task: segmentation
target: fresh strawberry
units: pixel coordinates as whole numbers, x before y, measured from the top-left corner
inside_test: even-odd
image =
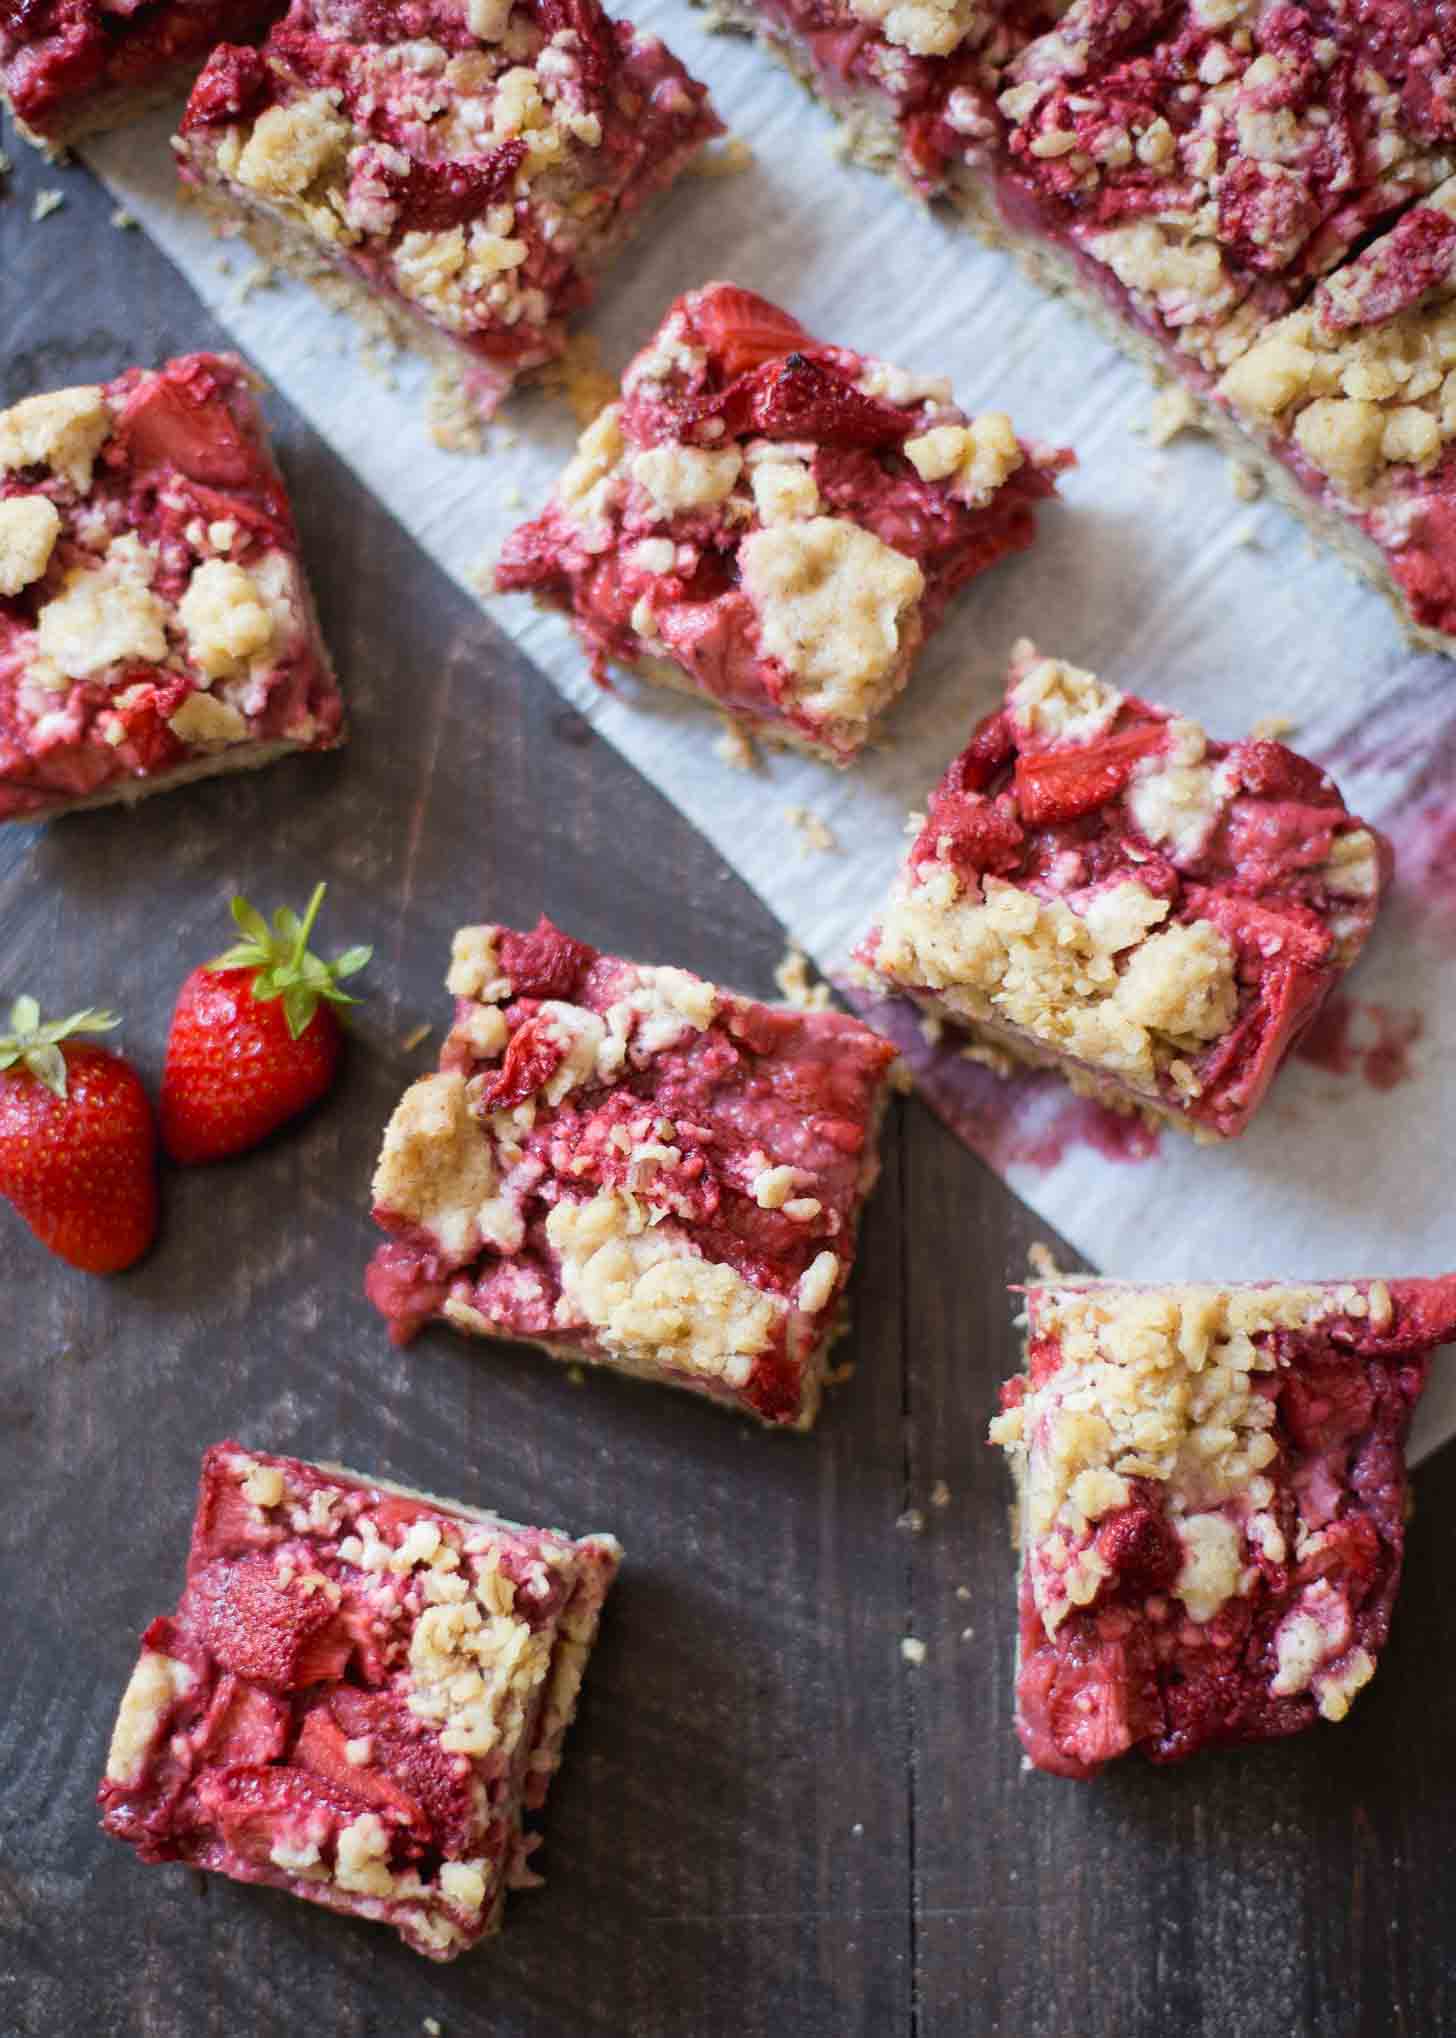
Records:
[[[372,950],[356,946],[328,965],[309,951],[308,942],[326,890],[318,885],[302,920],[288,907],[276,910],[272,928],[244,898],[233,898],[231,911],[246,939],[189,975],[180,990],[172,1021],[161,1088],[162,1142],[177,1162],[197,1164],[245,1152],[320,1099],[332,1085],[342,1053],[343,1033],[334,1005],[355,1003],[339,982],[365,967]]]
[[[704,290],[691,302],[691,317],[704,346],[717,358],[727,376],[734,377],[810,343],[804,328],[792,317],[767,300],[739,286],[726,284]]]
[[[1165,724],[1149,720],[1089,742],[1023,752],[1015,766],[1015,790],[1022,819],[1031,826],[1074,819],[1097,809],[1122,792],[1139,760],[1164,747],[1166,740]]]
[[[43,1022],[35,999],[22,995],[11,1008],[9,1033],[0,1037],[0,1190],[50,1251],[87,1272],[114,1273],[136,1262],[152,1243],[157,1228],[156,1129],[151,1105],[136,1072],[115,1052],[71,1038],[78,1033],[110,1030],[121,1022],[114,1014],[88,1009],[61,1021]]]

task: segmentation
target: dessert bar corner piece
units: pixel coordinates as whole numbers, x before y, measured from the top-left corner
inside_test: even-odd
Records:
[[[1418,640],[1438,650],[1456,650],[1456,547],[1453,543],[1456,427],[1456,178],[1450,178],[1347,264],[1323,280],[1305,306],[1269,326],[1226,372],[1217,396],[1262,447],[1269,467],[1304,515],[1405,613]]]
[[[1390,861],[1383,838],[1350,814],[1328,774],[1275,740],[1213,741],[1196,725],[1022,644],[1015,647],[1004,708],[985,719],[935,790],[882,919],[857,952],[878,987],[905,992],[925,1011],[1006,1058],[1055,1069],[1077,1090],[1125,1111],[1148,1111],[1205,1139],[1233,1137],[1245,1129],[1290,1047],[1360,952],[1373,924]]]
[[[878,1171],[876,1138],[895,1052],[848,1015],[758,1004],[676,968],[633,965],[570,939],[543,919],[530,935],[486,924],[458,931],[447,985],[458,1001],[438,1072],[411,1086],[389,1122],[373,1186],[375,1220],[391,1235],[370,1266],[367,1290],[401,1342],[432,1318],[480,1336],[528,1341],[563,1359],[589,1361],[697,1391],[771,1424],[808,1428],[817,1410],[830,1343],[841,1328],[860,1212]]]
[[[0,10],[0,103],[7,105],[21,133],[52,156],[92,134],[126,125],[167,100],[186,93],[215,44],[256,40],[283,10],[287,0],[147,0],[147,4],[114,5],[107,0],[16,0]]]
[[[1003,412],[967,419],[943,378],[920,377],[815,338],[778,307],[732,284],[714,283],[681,297],[624,375],[621,396],[588,427],[547,511],[508,538],[496,570],[498,591],[530,593],[569,614],[601,673],[610,658],[652,681],[694,694],[739,719],[752,734],[802,748],[840,766],[853,761],[907,681],[914,658],[957,590],[986,567],[1033,542],[1036,503],[1050,495],[1071,454],[1021,442]]]
[[[260,50],[221,47],[197,83],[175,144],[182,174],[227,218],[239,220],[261,253],[307,276],[369,323],[429,358],[458,397],[461,418],[487,418],[518,376],[558,358],[566,348],[566,319],[591,300],[593,282],[650,198],[670,185],[702,143],[723,131],[704,92],[656,37],[613,21],[594,0],[428,0],[399,14],[370,0],[296,0]]]
[[[1149,1287],[1095,1280],[1027,1289],[1027,1372],[1009,1382],[990,1439],[1006,1450],[1018,1490],[1020,1563],[1017,1728],[1033,1765],[1082,1779],[1133,1747],[1162,1763],[1211,1747],[1271,1739],[1344,1714],[1377,1667],[1399,1581],[1406,1514],[1405,1436],[1434,1348],[1456,1337],[1456,1275],[1429,1280]]]
[[[1143,0],[1121,7],[1095,0],[920,0],[708,0],[731,23],[751,29],[795,70],[843,121],[849,151],[928,194],[944,194],[991,244],[1011,247],[1037,281],[1072,298],[1109,337],[1160,375],[1177,374],[1198,400],[1202,421],[1238,459],[1254,458],[1285,504],[1388,595],[1421,643],[1456,651],[1456,550],[1451,541],[1447,445],[1456,403],[1441,387],[1453,362],[1449,339],[1452,144],[1456,57],[1439,0],[1384,7],[1343,0],[1317,9],[1251,0]]]
[[[346,1471],[222,1444],[206,1452],[183,1594],[175,1614],[152,1621],[121,1705],[99,1794],[104,1828],[149,1862],[180,1861],[392,1926],[415,1951],[446,1961],[498,1929],[506,1889],[529,1879],[522,1814],[543,1804],[621,1552],[613,1538],[520,1527],[490,1513]]]
[[[247,369],[234,357],[198,353],[153,370],[131,369],[107,383],[37,394],[0,413],[0,821],[37,820],[74,808],[131,800],[203,776],[260,765],[291,751],[334,748],[343,738],[343,707],[317,624],[284,484],[271,456]]]

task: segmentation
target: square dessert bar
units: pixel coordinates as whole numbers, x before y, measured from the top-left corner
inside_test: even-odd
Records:
[[[260,765],[290,751],[334,748],[343,738],[343,708],[302,569],[291,510],[243,364],[233,357],[194,353],[154,371],[130,369],[109,383],[35,395],[0,413],[0,821],[34,821],[69,809],[134,799],[199,777]]]
[[[1003,1058],[1056,1068],[1074,1088],[1123,1110],[1147,1110],[1206,1139],[1243,1132],[1287,1051],[1367,940],[1390,863],[1384,839],[1350,814],[1328,775],[1277,741],[1216,742],[1192,723],[1020,643],[1015,648],[1004,708],[986,718],[935,790],[883,917],[857,953],[878,987],[906,992],[926,1013],[963,1031],[992,1066]]]
[[[914,657],[956,591],[982,569],[1033,542],[1035,502],[1049,496],[1072,455],[1020,442],[1004,413],[966,418],[943,379],[919,377],[814,338],[780,309],[744,289],[717,282],[680,298],[623,378],[622,396],[588,428],[548,510],[508,538],[497,568],[497,589],[530,592],[571,616],[601,675],[609,657],[649,679],[696,695],[738,718],[753,734],[807,750],[839,765],[851,763],[907,680]]]
[[[0,101],[7,104],[22,134],[53,154],[87,135],[126,124],[168,99],[187,91],[216,43],[256,40],[283,11],[287,0],[129,0],[127,5],[108,4],[108,0],[12,0],[0,9]]]
[[[458,931],[447,983],[458,1003],[438,1072],[412,1084],[389,1122],[373,1187],[375,1220],[392,1235],[371,1263],[366,1288],[401,1343],[435,1317],[480,1336],[528,1341],[565,1360],[585,1360],[688,1388],[774,1424],[809,1428],[817,1411],[829,1345],[841,1328],[860,1212],[878,1171],[876,1136],[895,1052],[846,1014],[759,1005],[676,968],[633,965],[570,939],[544,919],[530,935],[486,924]]]
[[[1207,1748],[1283,1736],[1323,1718],[1339,1721],[1376,1669],[1399,1581],[1407,1505],[1405,1438],[1434,1347],[1456,1338],[1456,1279],[1147,1287],[1091,1280],[1027,1290],[1027,1373],[1009,1382],[990,1438],[1006,1450],[1018,1490],[1020,1563],[1017,1728],[1033,1764],[1056,1774],[1085,1778],[1131,1747],[1165,1763]]]
[[[447,1961],[499,1928],[506,1888],[529,1881],[523,1813],[543,1804],[621,1552],[614,1538],[518,1527],[490,1513],[345,1471],[222,1444],[206,1452],[182,1598],[175,1614],[152,1621],[121,1705],[99,1794],[104,1828],[149,1862],[180,1861],[392,1926],[416,1952]]]
[[[176,144],[182,176],[242,223],[261,253],[328,285],[329,294],[431,359],[477,417],[489,415],[518,376],[563,354],[566,318],[591,300],[593,275],[608,260],[649,197],[670,185],[703,142],[722,131],[705,94],[657,38],[612,21],[594,0],[422,0],[399,9],[376,0],[297,0],[261,49],[217,49],[193,92]]]

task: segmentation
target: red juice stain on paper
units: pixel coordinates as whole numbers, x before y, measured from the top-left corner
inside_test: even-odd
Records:
[[[1334,1075],[1360,1074],[1372,1087],[1382,1091],[1393,1089],[1414,1075],[1409,1052],[1425,1031],[1423,1015],[1414,1009],[1392,1007],[1336,993],[1329,998],[1295,1049],[1297,1057]]]
[[[899,1047],[912,1072],[918,1091],[957,1137],[998,1173],[1014,1165],[1050,1171],[1078,1147],[1089,1147],[1110,1161],[1129,1164],[1151,1158],[1159,1149],[1159,1133],[1137,1116],[1126,1116],[1096,1102],[1073,1095],[1057,1074],[1016,1067],[1005,1077],[962,1053],[963,1042],[947,1031],[942,1039],[927,1040],[916,1008],[905,999],[869,1000],[856,987],[840,985],[861,1016]]]
[[[1418,808],[1406,824],[1389,829],[1393,839],[1397,887],[1411,896],[1433,926],[1449,939],[1456,935],[1456,803],[1437,799]]]

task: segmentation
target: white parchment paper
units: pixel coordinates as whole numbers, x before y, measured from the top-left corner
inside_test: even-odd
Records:
[[[1070,310],[1026,285],[1007,262],[831,154],[829,121],[765,58],[739,39],[710,36],[683,0],[650,0],[632,10],[710,83],[721,114],[754,151],[755,165],[740,176],[686,179],[609,280],[592,322],[609,369],[619,371],[679,290],[724,275],[779,299],[816,332],[923,371],[949,374],[966,409],[1007,408],[1022,433],[1073,446],[1080,459],[1033,550],[975,583],[953,609],[892,718],[890,743],[848,773],[782,755],[745,774],[716,755],[713,716],[668,694],[598,691],[565,627],[520,600],[493,600],[491,613],[608,740],[685,811],[826,972],[839,969],[882,898],[903,849],[903,826],[975,719],[997,701],[1008,647],[1018,634],[1236,737],[1262,716],[1287,715],[1300,748],[1334,768],[1352,807],[1391,829],[1402,865],[1395,897],[1350,987],[1357,1001],[1345,1074],[1295,1061],[1248,1136],[1220,1151],[1164,1135],[1151,1158],[1110,1159],[1058,1091],[997,1088],[978,1070],[964,1108],[948,1106],[960,1129],[1031,1205],[1104,1271],[1147,1278],[1433,1273],[1456,1265],[1451,1189],[1456,1102],[1444,1071],[1456,1064],[1456,906],[1442,899],[1444,854],[1456,900],[1456,665],[1408,652],[1387,609],[1273,506],[1236,499],[1227,462],[1203,440],[1154,451],[1137,432],[1150,409],[1151,387]],[[297,284],[238,290],[255,261],[242,244],[222,244],[178,197],[164,118],[88,145],[85,154],[261,369],[459,582],[549,491],[576,434],[564,404],[533,396],[511,403],[480,458],[446,455],[428,439],[421,370],[402,361],[393,387],[358,364],[353,329]],[[1438,1371],[1417,1429],[1422,1452],[1456,1431],[1456,1367]],[[837,852],[801,854],[785,814],[806,806],[834,831]],[[1420,1030],[1403,1054],[1378,1047]]]

